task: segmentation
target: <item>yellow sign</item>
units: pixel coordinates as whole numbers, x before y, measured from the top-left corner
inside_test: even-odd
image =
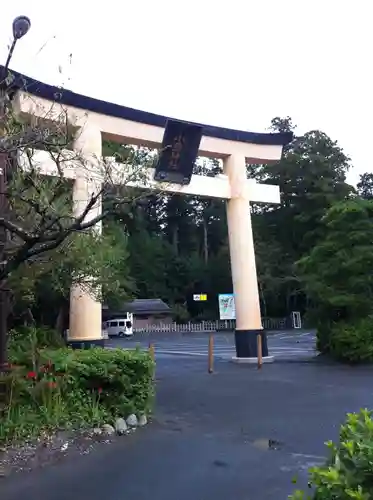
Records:
[[[193,300],[196,301],[207,301],[207,294],[194,294],[193,296]]]

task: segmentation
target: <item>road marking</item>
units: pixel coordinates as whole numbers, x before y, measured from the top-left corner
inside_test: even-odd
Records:
[[[326,461],[326,457],[324,456],[315,455],[309,454],[296,453],[292,453],[291,455],[296,458],[304,458],[318,460],[322,461]]]

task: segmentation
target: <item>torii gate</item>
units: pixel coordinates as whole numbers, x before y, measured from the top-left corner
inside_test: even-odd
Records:
[[[224,174],[213,178],[194,174],[186,186],[154,181],[154,169],[149,169],[147,182],[144,188],[156,190],[160,189],[181,194],[190,194],[227,200],[227,218],[232,278],[236,312],[236,329],[235,334],[236,360],[242,362],[254,362],[257,357],[257,335],[262,334],[263,361],[270,361],[274,358],[269,356],[265,332],[262,327],[253,236],[249,206],[250,202],[280,203],[279,186],[260,184],[247,179],[246,168],[247,162],[260,164],[278,161],[281,157],[283,146],[290,142],[293,134],[262,134],[202,125],[203,132],[198,155],[223,159]],[[160,148],[168,118],[87,97],[42,83],[21,75],[22,84],[15,99],[16,105],[23,115],[45,117],[52,104],[57,116],[62,108],[79,128],[74,147],[89,163],[93,157],[102,158],[102,138],[124,143]],[[73,286],[70,297],[70,324],[68,341],[73,346],[82,345],[102,345],[102,304],[79,288]],[[75,213],[79,214],[85,208],[91,186],[85,177],[73,171],[69,176],[74,178],[73,196]],[[53,174],[53,168],[41,151],[38,158],[42,172]],[[86,218],[92,218],[101,212],[101,206],[96,206]],[[49,111],[48,119],[52,118]]]

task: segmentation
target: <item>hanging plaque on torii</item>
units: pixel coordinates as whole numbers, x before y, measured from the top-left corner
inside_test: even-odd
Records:
[[[203,132],[203,127],[199,125],[181,121],[168,119],[166,125],[158,161],[155,171],[154,179],[157,181],[186,185],[190,183],[195,162],[198,156],[198,152]]]

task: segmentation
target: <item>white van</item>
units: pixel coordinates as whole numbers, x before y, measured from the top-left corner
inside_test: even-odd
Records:
[[[120,337],[129,337],[133,335],[133,314],[128,312],[125,318],[119,318],[108,320],[104,323],[104,328],[107,332],[109,337],[115,336]]]

